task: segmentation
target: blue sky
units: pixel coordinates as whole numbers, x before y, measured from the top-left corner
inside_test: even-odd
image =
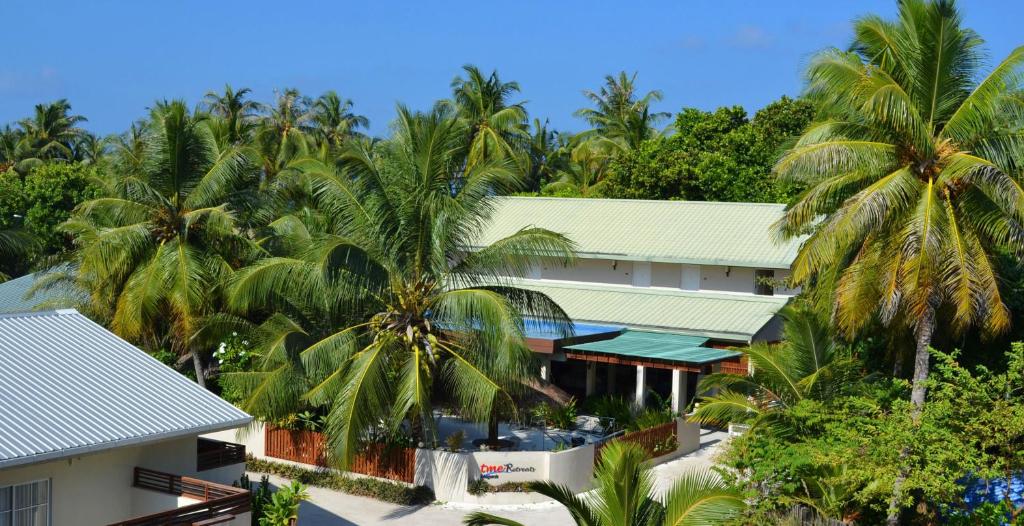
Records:
[[[75,111],[88,117],[87,129],[104,134],[123,130],[158,98],[183,98],[192,103],[226,83],[253,88],[256,99],[269,102],[275,88],[295,87],[312,96],[331,88],[355,101],[357,111],[371,118],[371,132],[384,135],[397,101],[421,109],[448,95],[450,82],[465,62],[498,71],[504,79],[519,81],[531,115],[549,119],[557,129],[579,130],[585,126],[571,114],[585,103],[581,90],[598,88],[605,73],[637,70],[642,89],[660,89],[665,95],[657,109],[674,112],[687,105],[703,108],[740,104],[752,111],[783,94],[799,94],[802,68],[816,50],[850,41],[850,20],[869,11],[892,16],[896,1],[700,1],[448,1],[278,2],[262,1],[51,1],[3,0],[0,4],[0,51],[0,124],[26,117],[34,103],[68,97]],[[1024,44],[1024,1],[961,1],[966,23],[986,38],[993,61],[1003,58],[1015,45]]]

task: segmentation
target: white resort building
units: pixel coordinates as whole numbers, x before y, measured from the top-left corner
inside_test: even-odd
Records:
[[[244,473],[245,449],[239,445],[200,438],[201,434],[247,426],[251,417],[73,310],[0,315],[0,526],[152,526],[166,524],[212,524],[241,526],[250,524],[250,497],[248,491],[229,486]]]
[[[575,321],[575,336],[566,339],[544,326],[528,327],[529,346],[543,357],[542,378],[579,397],[609,392],[631,397],[642,406],[653,393],[672,400],[673,410],[682,410],[692,398],[699,375],[718,370],[745,372],[747,367],[739,353],[725,349],[761,341],[776,341],[781,335],[777,313],[797,291],[785,287],[800,240],[777,241],[771,226],[783,216],[784,204],[510,197],[498,199],[494,214],[479,244],[484,246],[526,227],[539,227],[563,234],[576,243],[580,259],[569,268],[553,261],[531,269],[519,285],[546,293]]]

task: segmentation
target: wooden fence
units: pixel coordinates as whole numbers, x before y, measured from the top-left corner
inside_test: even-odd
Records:
[[[674,419],[672,422],[625,434],[611,439],[596,446],[595,451],[595,464],[600,462],[602,449],[613,442],[621,442],[637,444],[647,452],[649,459],[669,453],[678,447],[677,438],[677,424]],[[671,450],[658,450],[667,444],[671,444]]]
[[[323,467],[329,466],[325,436],[319,432],[304,430],[289,430],[265,426],[265,456]],[[370,444],[362,451],[358,453],[346,469],[351,472],[413,484],[415,471],[415,449],[397,446],[389,446],[382,444]]]

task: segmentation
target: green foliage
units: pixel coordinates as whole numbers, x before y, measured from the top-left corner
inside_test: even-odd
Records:
[[[452,433],[446,437],[445,441],[447,446],[449,450],[453,452],[457,452],[461,450],[463,443],[465,439],[465,434],[463,430],[459,430]]]
[[[530,487],[537,482],[507,482],[496,485],[492,485],[484,479],[474,479],[469,482],[467,486],[467,491],[470,495],[479,496],[489,493],[521,493],[531,491]]]
[[[913,405],[905,399],[910,386],[907,381],[879,378],[853,380],[847,393],[825,399],[805,399],[773,409],[774,426],[759,426],[729,442],[723,458],[727,479],[745,486],[756,507],[765,513],[785,510],[796,504],[810,505],[829,518],[859,517],[863,524],[884,522],[895,481],[903,477],[900,505],[906,520],[923,520],[940,515],[968,516],[963,513],[964,484],[970,475],[994,480],[1024,470],[1024,352],[1024,344],[1012,345],[1001,372],[984,368],[968,369],[957,362],[957,355],[934,351],[935,368],[929,383],[930,397],[915,426]]]
[[[784,97],[760,110],[750,121],[741,107],[723,107],[711,113],[687,107],[675,117],[675,134],[646,141],[637,148],[616,158],[610,167],[606,185],[601,192],[607,197],[642,199],[679,199],[707,201],[787,202],[800,191],[800,185],[777,181],[771,172],[779,149],[808,125],[815,113],[810,102]]]
[[[19,274],[27,270],[33,261],[59,255],[73,247],[70,241],[57,227],[69,218],[72,211],[79,203],[99,196],[96,167],[79,163],[51,162],[42,164],[23,175],[11,169],[0,173],[0,230],[20,227],[24,233],[32,238],[33,243],[24,250],[23,259],[12,265],[0,265],[0,269]]]
[[[547,426],[561,429],[570,430],[574,428],[576,424],[575,420],[578,415],[575,398],[570,398],[565,404],[561,404],[546,402],[538,405],[532,409],[532,414],[534,418],[540,420]]]
[[[251,491],[251,526],[260,526],[261,520],[265,514],[265,508],[270,505],[272,498],[272,490],[270,485],[268,476],[263,475],[258,485],[254,488],[248,474],[243,474],[241,478],[234,485]]]
[[[259,526],[291,526],[292,522],[298,519],[299,506],[301,502],[308,499],[308,494],[304,486],[299,481],[292,481],[289,485],[280,488],[272,494],[271,500],[263,508],[263,516],[259,520]]]
[[[330,470],[311,470],[292,465],[255,458],[249,455],[246,461],[246,471],[272,474],[297,481],[303,484],[330,489],[353,495],[368,497],[405,506],[430,504],[434,499],[433,492],[426,486],[409,486],[404,484],[367,477],[351,477],[342,475]]]

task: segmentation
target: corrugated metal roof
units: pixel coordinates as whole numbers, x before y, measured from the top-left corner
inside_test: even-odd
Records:
[[[774,317],[788,301],[788,297],[745,295],[645,288],[625,286],[558,282],[520,279],[515,281],[516,286],[542,291],[553,299],[573,320],[628,326],[637,328],[665,329],[725,340],[747,342]]]
[[[494,213],[477,245],[486,246],[525,227],[540,227],[564,234],[577,244],[581,256],[602,258],[688,264],[723,265],[788,269],[797,255],[800,240],[776,242],[769,228],[783,215],[784,205],[775,204],[565,198],[497,197]]]
[[[252,421],[250,416],[73,310],[0,315],[0,468],[61,458],[118,447],[238,427]]]
[[[741,355],[741,352],[705,347],[701,346],[709,339],[691,335],[634,330],[627,330],[617,337],[611,339],[572,345],[565,347],[571,350],[635,357],[699,365],[718,362]]]
[[[5,313],[27,312],[41,308],[69,308],[81,301],[86,299],[84,294],[74,291],[70,284],[63,283],[37,290],[29,296],[29,293],[38,280],[46,274],[42,273],[32,273],[1,283],[0,284],[0,314]]]

